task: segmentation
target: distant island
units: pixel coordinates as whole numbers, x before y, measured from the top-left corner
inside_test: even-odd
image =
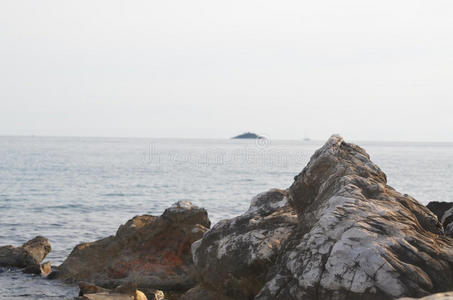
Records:
[[[247,132],[240,135],[234,137],[231,139],[265,139],[265,137],[257,135],[257,134],[251,132]]]

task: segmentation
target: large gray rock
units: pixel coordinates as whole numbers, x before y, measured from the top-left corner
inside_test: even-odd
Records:
[[[201,238],[210,225],[206,210],[193,205],[189,202],[181,201],[169,208],[159,217],[147,215],[135,217],[119,228],[116,235],[98,241],[78,245],[60,267],[54,277],[70,282],[84,281],[106,287],[115,286],[131,282],[136,282],[140,288],[147,287],[165,289],[187,289],[195,285],[196,281],[191,251],[191,244]]]
[[[201,292],[203,288],[198,287],[188,293],[183,299],[200,299],[202,294],[204,299],[219,299],[219,293],[234,299],[249,299],[258,293],[266,281],[267,272],[274,262],[283,245],[290,236],[297,225],[297,217],[294,211],[288,204],[286,191],[278,190],[271,190],[257,196],[253,199],[249,209],[245,214],[235,218],[221,221],[205,234],[202,240],[195,242],[192,246],[193,258],[204,287],[212,287],[212,291]]]
[[[40,264],[51,250],[51,245],[47,238],[40,236],[38,236],[27,242],[20,247],[15,247],[10,245],[6,246],[0,247],[0,266],[9,267],[24,268],[24,271],[28,273],[34,273],[38,274],[41,273],[41,266]]]
[[[410,196],[401,194],[387,184],[386,176],[361,147],[344,142],[340,136],[332,136],[322,148],[315,152],[309,163],[295,179],[288,192],[274,190],[256,197],[247,213],[237,218],[223,221],[216,225],[192,246],[195,264],[200,274],[201,284],[184,294],[183,300],[205,299],[213,300],[222,298],[240,300],[244,299],[311,300],[386,300],[405,296],[420,297],[433,293],[451,290],[453,286],[453,240],[444,235],[442,226],[433,213]]]
[[[432,293],[453,289],[453,240],[443,236],[442,227],[435,216],[424,206],[411,197],[399,193],[387,185],[386,176],[370,159],[367,153],[360,147],[344,142],[340,136],[332,136],[325,145],[314,154],[309,163],[297,177],[289,190],[289,201],[297,210],[299,217],[299,226],[291,241],[281,254],[276,264],[277,267],[255,299],[324,299],[348,300],[355,299],[392,299],[404,296],[420,297]]]

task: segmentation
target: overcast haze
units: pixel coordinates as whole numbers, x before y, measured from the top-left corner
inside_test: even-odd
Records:
[[[326,138],[332,133],[339,133],[349,139],[436,141],[453,141],[453,0],[421,1],[351,1],[244,1],[111,1],[39,1],[1,0],[0,8],[0,135],[118,136],[212,138],[227,138],[245,131],[253,131],[277,139]]]

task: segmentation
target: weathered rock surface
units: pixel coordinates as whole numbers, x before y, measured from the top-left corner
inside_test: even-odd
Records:
[[[439,293],[428,296],[421,298],[409,298],[407,297],[397,299],[399,300],[416,300],[414,299],[423,300],[453,300],[453,292],[448,292],[446,293]]]
[[[344,142],[340,136],[332,136],[322,148],[315,152],[309,163],[297,177],[287,192],[275,190],[256,196],[248,212],[239,217],[218,223],[198,241],[193,244],[192,249],[195,264],[200,274],[201,283],[183,296],[183,300],[203,299],[212,300],[224,297],[237,300],[249,299],[306,300],[383,300],[407,296],[420,297],[453,289],[453,239],[445,236],[442,225],[431,211],[410,196],[401,194],[388,185],[386,176],[361,147]]]
[[[24,272],[30,273],[41,274],[41,266],[40,264],[47,255],[51,250],[51,245],[47,238],[40,236],[38,236],[22,245],[21,247],[7,246],[0,247],[0,266],[9,267],[24,268]]]
[[[234,299],[249,299],[257,294],[266,281],[266,275],[276,258],[282,246],[295,228],[297,223],[297,217],[293,209],[289,206],[286,195],[286,191],[276,190],[271,190],[257,196],[253,199],[249,210],[241,216],[228,220],[221,221],[205,234],[202,240],[195,242],[192,246],[193,258],[205,287],[210,286],[213,290],[203,292],[200,286],[186,294],[184,299],[217,299],[219,293]]]
[[[199,208],[188,202],[181,201],[169,208],[159,217],[148,215],[134,217],[125,224],[119,227],[116,235],[98,241],[78,245],[60,267],[55,277],[67,281],[85,281],[107,287],[136,281],[139,287],[150,287],[164,289],[187,289],[195,285],[194,267],[191,254],[191,244],[202,237],[203,233],[211,226],[205,209]]]
[[[341,137],[332,136],[325,145],[314,154],[309,163],[297,177],[289,190],[289,201],[297,210],[300,221],[298,230],[277,262],[278,267],[255,299],[349,299],[392,299],[404,296],[420,297],[432,293],[453,289],[453,240],[443,236],[442,228],[437,219],[427,208],[408,195],[402,195],[387,185],[386,176],[369,158],[368,154],[360,147],[344,142]]]

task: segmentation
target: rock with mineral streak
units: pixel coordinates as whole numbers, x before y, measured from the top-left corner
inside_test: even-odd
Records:
[[[24,272],[30,273],[41,274],[41,268],[40,264],[51,250],[51,245],[47,238],[40,236],[38,236],[22,245],[21,247],[7,246],[0,247],[0,266],[9,267],[24,268]]]
[[[444,293],[439,293],[431,295],[421,298],[409,298],[407,297],[397,299],[399,300],[453,300],[453,292],[448,292]]]
[[[249,210],[241,216],[231,219],[221,221],[205,234],[202,240],[195,242],[192,246],[193,258],[204,287],[198,287],[186,294],[182,299],[217,299],[219,293],[234,299],[249,299],[257,294],[266,281],[267,272],[274,262],[283,245],[296,227],[298,217],[288,203],[286,191],[274,189],[258,195],[252,200]],[[201,291],[211,286],[213,291]]]
[[[310,161],[289,189],[289,202],[297,211],[299,218],[299,227],[277,260],[276,267],[266,283],[255,299],[308,299],[343,300],[366,299],[370,300],[391,299],[405,296],[420,297],[433,293],[451,290],[453,286],[453,240],[443,235],[442,227],[433,213],[410,196],[401,194],[387,185],[386,175],[372,162],[365,150],[353,144],[346,143],[340,136],[332,136],[322,148],[315,152]]]
[[[60,267],[54,276],[67,282],[86,281],[102,286],[115,286],[130,282],[136,282],[139,287],[148,287],[164,289],[188,289],[196,284],[191,252],[191,244],[202,237],[204,232],[211,226],[205,209],[199,208],[186,201],[179,201],[169,208],[159,217],[148,215],[134,217],[125,224],[119,227],[116,235],[97,241],[78,245]]]

